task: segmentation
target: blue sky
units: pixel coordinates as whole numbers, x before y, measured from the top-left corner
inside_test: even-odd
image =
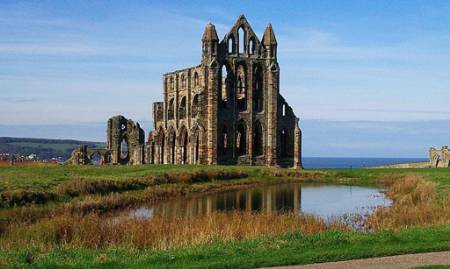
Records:
[[[148,131],[151,118],[151,103],[162,98],[162,74],[172,70],[197,65],[200,60],[201,36],[205,25],[210,21],[216,25],[219,37],[223,37],[240,14],[245,14],[256,33],[261,37],[266,25],[272,23],[279,43],[278,54],[281,71],[281,92],[300,118],[305,137],[305,155],[314,155],[321,150],[320,145],[330,145],[336,149],[319,155],[384,156],[394,155],[388,149],[399,152],[410,144],[413,149],[406,154],[417,157],[432,144],[444,143],[443,134],[450,141],[450,14],[450,1],[223,1],[223,4],[201,1],[0,1],[0,135],[62,137],[103,140],[103,126],[106,119],[113,115],[120,114],[141,121]],[[78,126],[92,130],[92,134],[64,131],[70,129],[63,126]],[[403,146],[384,145],[397,134]],[[422,132],[428,138],[422,141],[415,136]],[[381,129],[376,137],[371,136],[374,128]],[[343,139],[347,131],[352,139]],[[95,130],[88,126],[102,126]],[[320,136],[321,131],[331,136]],[[316,137],[324,137],[320,142]]]

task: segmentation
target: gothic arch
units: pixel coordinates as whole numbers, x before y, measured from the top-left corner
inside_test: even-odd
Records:
[[[168,155],[168,163],[171,164],[175,164],[176,162],[176,133],[175,129],[171,126],[168,131],[167,133],[167,137]]]
[[[240,120],[237,125],[236,130],[236,155],[239,156],[247,155],[247,125],[245,121],[244,120]]]
[[[247,69],[245,63],[241,63],[237,65],[236,80],[236,91],[237,91],[236,95],[238,107],[239,111],[246,111],[247,109],[247,76],[246,71]]]
[[[249,38],[248,46],[247,50],[249,55],[254,55],[256,50],[255,47],[256,43],[255,41],[255,37],[253,36]]]
[[[196,87],[201,86],[198,84],[200,84],[198,72],[195,72],[194,75],[194,86]]]
[[[203,146],[202,148],[203,143],[204,129],[202,125],[197,123],[195,123],[195,124],[191,130],[191,139],[190,139],[192,147],[191,148],[191,163],[194,164],[200,164],[203,158]]]
[[[259,156],[264,154],[264,134],[263,127],[260,121],[258,120],[256,120],[255,124],[254,122],[253,137],[253,152],[254,156]]]
[[[200,105],[201,101],[200,98],[201,98],[200,94],[197,94],[193,96],[191,111],[192,117],[196,117],[200,112],[201,108]]]
[[[232,78],[231,71],[226,64],[221,65],[220,74],[220,81],[221,85],[220,88],[220,92],[221,102],[224,107],[226,107],[229,100],[230,100],[230,96],[233,82],[232,83]]]
[[[174,98],[172,98],[169,100],[167,113],[168,117],[168,120],[173,120],[174,118]]]
[[[241,25],[238,29],[237,34],[238,32],[238,46],[237,44],[238,50],[238,54],[244,54],[246,51],[246,47],[245,49],[246,43],[246,30],[245,30],[243,25]]]
[[[234,42],[235,44],[234,40],[234,36],[231,34],[230,34],[227,40],[227,48],[228,54],[233,54],[235,51]]]
[[[219,131],[219,141],[218,139],[219,147],[218,145],[219,151],[220,153],[224,154],[229,151],[231,143],[230,138],[230,130],[228,126],[228,123],[223,123],[220,128]]]
[[[288,137],[289,137],[287,129],[283,127],[280,132],[280,157],[283,158],[287,157],[289,156],[288,151],[288,147],[287,149],[288,143]]]
[[[181,164],[188,164],[189,162],[188,155],[189,157],[188,151],[189,137],[187,129],[184,125],[180,129],[178,136],[178,145],[180,149],[179,155],[180,153],[180,157],[179,159]]]
[[[181,99],[179,107],[179,111],[178,114],[180,119],[185,119],[187,113],[186,110],[187,109],[186,102],[186,98],[184,95]]]
[[[253,103],[254,109],[256,112],[260,112],[264,110],[264,95],[263,80],[264,82],[262,67],[258,64],[254,66],[253,79]]]
[[[160,164],[164,164],[165,162],[165,158],[164,160],[165,154],[164,156],[165,144],[165,133],[163,128],[161,127],[160,127],[157,134],[156,143],[158,148],[157,152],[158,158],[158,163]]]

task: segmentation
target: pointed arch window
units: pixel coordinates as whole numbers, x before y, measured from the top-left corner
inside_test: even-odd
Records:
[[[243,27],[240,27],[238,30],[238,52],[239,54],[243,54],[245,51],[245,35],[246,35],[245,31]]]
[[[255,52],[255,42],[253,37],[249,40],[248,51],[249,55],[253,55]]]
[[[169,102],[167,116],[168,114],[168,120],[170,120],[174,119],[174,100],[172,97]]]
[[[196,117],[199,114],[200,110],[200,95],[198,94],[196,94],[193,99],[192,104],[192,110],[191,108],[192,117]]]
[[[169,81],[170,81],[170,90],[174,90],[174,80],[172,76]]]
[[[253,152],[255,156],[258,156],[263,155],[263,129],[261,124],[258,119],[255,123],[253,134]]]
[[[227,42],[228,48],[228,53],[230,54],[234,53],[234,37],[231,35],[230,35]]]
[[[246,136],[247,138],[247,132],[246,127],[247,129],[245,122],[241,121],[238,125],[236,132],[236,152],[238,156],[246,155],[247,153],[247,141]]]
[[[194,77],[194,86],[197,87],[199,86],[199,76],[197,72],[195,72]]]
[[[254,83],[253,90],[254,99],[253,97],[254,104],[254,108],[256,112],[260,112],[263,110],[264,102],[263,80],[262,68],[258,64],[254,69]]]
[[[244,111],[247,110],[247,99],[246,101],[247,93],[247,88],[246,73],[245,69],[243,65],[239,65],[237,71],[237,93],[236,95],[238,103],[238,107],[240,111]]]
[[[226,106],[229,96],[230,80],[228,75],[228,71],[226,66],[224,64],[221,68],[221,100],[223,105]]]
[[[186,79],[184,74],[182,74],[181,77],[181,84],[183,89],[187,88],[186,87]]]
[[[184,95],[181,99],[180,105],[179,108],[179,113],[178,111],[179,117],[180,119],[184,119],[186,116],[186,98]]]

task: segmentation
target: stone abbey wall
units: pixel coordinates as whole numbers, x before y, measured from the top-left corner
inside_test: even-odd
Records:
[[[430,166],[433,168],[449,168],[450,166],[450,151],[448,147],[449,146],[444,146],[439,150],[438,150],[433,147],[430,148],[429,152],[430,162]]]
[[[202,39],[202,61],[198,66],[168,73],[163,76],[164,100],[153,104],[153,131],[149,133],[146,149],[146,162],[152,164],[245,164],[276,165],[301,167],[301,131],[298,125],[298,120],[292,109],[281,95],[279,82],[280,72],[277,60],[277,42],[271,24],[266,27],[262,41],[260,41],[245,18],[242,14],[231,29],[220,42],[213,24],[207,24]]]

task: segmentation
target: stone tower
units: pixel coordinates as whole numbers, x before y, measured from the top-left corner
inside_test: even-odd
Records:
[[[210,23],[206,25],[202,38],[202,56],[200,65],[163,74],[164,101],[153,103],[153,118],[154,130],[149,134],[147,146],[146,162],[153,164],[245,164],[290,166],[301,169],[301,131],[298,125],[298,119],[280,93],[280,71],[277,59],[277,42],[273,28],[269,23],[260,42],[245,17],[241,15],[234,25],[221,41],[219,39],[214,25]]]

